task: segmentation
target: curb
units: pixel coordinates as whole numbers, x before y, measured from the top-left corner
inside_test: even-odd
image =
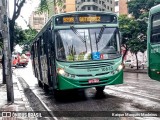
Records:
[[[125,69],[122,71],[130,73],[142,73],[147,74],[148,71],[146,70],[142,70],[130,69]]]
[[[44,108],[50,114],[52,120],[58,120],[58,118],[57,117],[55,117],[55,115],[51,111],[46,105],[40,97],[36,95],[36,93],[32,89],[30,89],[29,85],[26,82],[25,83],[20,83],[20,81],[22,81],[22,80],[25,81],[21,76],[17,77],[20,85],[21,85],[21,89],[22,89],[22,91],[24,91],[25,90],[26,91],[26,89],[30,90],[32,92],[32,94],[34,94],[34,96],[38,99],[38,102],[40,102],[40,103]],[[25,93],[23,92],[25,96],[25,98],[27,98],[27,96],[25,95]],[[48,119],[50,119],[49,117]],[[34,109],[34,108],[33,108]],[[33,110],[34,111],[34,110]]]
[[[13,75],[15,80],[16,79],[17,79],[15,83],[16,83],[19,91],[21,95],[22,101],[24,101],[25,105],[26,111],[33,111],[33,109],[31,108],[28,100],[24,94],[23,89],[19,81],[18,80],[18,79],[14,73]]]

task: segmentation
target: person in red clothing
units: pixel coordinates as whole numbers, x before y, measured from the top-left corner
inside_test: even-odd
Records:
[[[18,63],[20,63],[20,57],[21,59],[19,52],[17,55]]]
[[[12,64],[13,67],[17,67],[18,61],[17,57],[13,57]]]

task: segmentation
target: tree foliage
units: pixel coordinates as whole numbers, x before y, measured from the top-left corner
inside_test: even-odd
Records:
[[[16,25],[15,28],[15,32],[14,36],[15,42],[14,43],[15,45],[18,44],[21,46],[24,46],[25,47],[25,51],[29,50],[29,47],[32,42],[32,41],[38,32],[34,29],[30,29],[22,30],[22,28]]]
[[[137,18],[148,17],[148,13],[151,7],[156,6],[154,5],[160,4],[160,0],[132,0],[128,2],[129,13],[132,14],[137,20]]]
[[[136,35],[135,31],[137,31],[138,27],[138,23],[133,19],[135,18],[128,18],[127,15],[123,15],[119,17],[119,24],[120,30],[122,34],[122,47],[125,48],[125,53],[123,55],[123,60],[126,54],[129,49],[131,43],[131,39],[132,41]]]
[[[38,8],[37,13],[41,14],[45,12],[48,12],[49,16],[52,16],[49,14],[54,13],[55,13],[55,8],[56,10],[55,6],[57,6],[61,8],[63,8],[63,6],[64,0],[40,0],[40,3]]]
[[[139,51],[144,53],[146,51],[147,47],[147,38],[146,40],[147,32],[147,24],[146,22],[150,8],[158,4],[160,4],[160,0],[132,0],[128,2],[128,8],[129,12],[132,16],[132,18],[122,17],[121,15],[120,20],[120,28],[123,34],[122,33],[123,39],[123,43],[122,41],[123,46],[127,46],[128,49],[126,50],[130,50],[133,53],[135,54],[137,60],[137,54]],[[138,59],[137,61],[137,70],[138,68]],[[129,27],[124,27],[125,25],[125,24]],[[134,21],[133,23],[130,21]]]
[[[15,38],[15,22],[16,20],[19,16],[22,8],[26,1],[27,0],[14,0],[14,6],[13,15],[11,19],[9,19],[9,23],[10,37],[10,41],[11,53],[13,50]]]
[[[138,21],[134,18],[130,18],[126,15],[123,15],[119,17],[120,30],[122,34],[122,47],[125,48],[125,53],[123,55],[123,60],[126,54],[128,50],[129,51],[130,51],[136,55],[136,60],[137,58],[137,54],[139,51],[143,52],[145,51],[147,47],[146,32],[147,25],[145,21]],[[137,65],[138,66],[138,63],[137,61]],[[137,69],[139,68],[137,67]]]

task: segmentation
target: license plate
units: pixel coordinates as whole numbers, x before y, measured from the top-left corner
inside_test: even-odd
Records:
[[[92,79],[88,80],[88,83],[98,83],[99,81],[99,79],[95,78],[96,79]]]

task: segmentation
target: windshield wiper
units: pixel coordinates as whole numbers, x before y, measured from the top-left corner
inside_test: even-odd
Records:
[[[73,27],[75,26],[70,26],[71,29],[80,39],[84,44],[86,41],[86,39],[82,37],[78,31]]]
[[[87,46],[85,37],[84,35],[84,39],[80,34],[74,27],[75,26],[70,26],[71,30],[78,36],[83,43],[85,43],[86,53],[87,51]]]
[[[97,44],[100,40],[103,34],[104,30],[106,26],[107,25],[103,25],[103,28],[102,26],[99,34],[97,39],[96,37],[96,42]]]

